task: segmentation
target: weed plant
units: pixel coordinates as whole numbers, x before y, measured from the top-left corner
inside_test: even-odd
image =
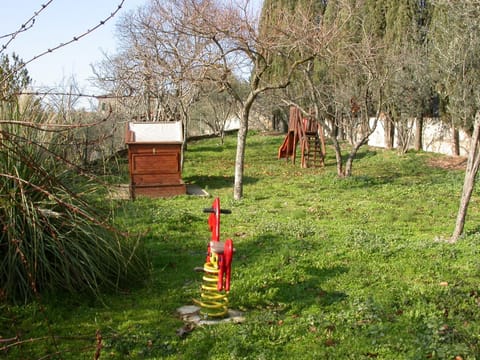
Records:
[[[0,103],[2,111],[0,129],[0,217],[2,228],[0,239],[0,296],[2,301],[27,302],[41,293],[64,291],[74,294],[85,292],[97,295],[100,290],[118,289],[125,281],[129,283],[145,269],[144,261],[139,258],[138,239],[128,237],[113,228],[104,213],[93,206],[100,190],[98,185],[70,161],[61,155],[65,152],[64,134],[72,129],[58,126],[53,122],[54,118],[28,98],[25,103]]]
[[[432,166],[432,160],[447,159],[440,155],[410,152],[402,156],[390,151],[371,148],[362,149],[354,165],[354,176],[346,179],[336,178],[333,152],[329,150],[325,168],[305,169],[275,158],[283,137],[249,135],[246,156],[244,198],[236,203],[232,198],[235,137],[226,137],[223,147],[216,138],[189,143],[185,160],[184,181],[203,187],[211,196],[201,197],[188,195],[165,199],[113,200],[114,222],[122,229],[143,235],[152,265],[147,287],[131,289],[121,295],[103,296],[101,302],[65,295],[49,298],[45,306],[55,342],[50,339],[13,347],[0,353],[9,358],[39,358],[58,352],[63,359],[90,359],[95,350],[95,334],[98,329],[102,335],[102,358],[113,359],[455,359],[480,359],[480,290],[478,284],[480,265],[478,243],[479,203],[476,194],[472,200],[465,235],[457,244],[447,244],[440,239],[448,237],[453,229],[463,178],[462,170],[449,170]],[[222,215],[221,230],[222,238],[232,237],[236,250],[233,263],[230,307],[245,312],[245,323],[197,327],[185,337],[176,332],[185,325],[176,314],[177,307],[192,304],[192,298],[199,296],[200,277],[192,268],[202,265],[209,236],[207,216],[201,212],[218,196],[223,207],[232,209],[232,215]],[[45,322],[34,307],[12,307],[1,315],[7,320],[15,318],[15,324],[1,328],[3,338],[22,332],[22,338],[41,339],[45,334]]]

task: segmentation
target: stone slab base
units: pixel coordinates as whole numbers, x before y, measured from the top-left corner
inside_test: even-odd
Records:
[[[228,316],[224,318],[218,319],[204,319],[200,313],[200,307],[193,305],[187,305],[181,307],[177,309],[177,313],[179,314],[183,321],[194,324],[199,325],[211,325],[228,322],[239,323],[245,322],[245,318],[242,311],[228,309]]]

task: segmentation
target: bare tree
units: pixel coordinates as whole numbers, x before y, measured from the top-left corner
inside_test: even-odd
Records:
[[[480,79],[480,63],[477,55],[480,48],[480,40],[476,35],[480,30],[478,19],[480,8],[476,2],[459,2],[447,0],[436,0],[435,5],[435,11],[432,23],[431,38],[434,67],[439,73],[439,88],[444,98],[448,98],[447,109],[454,122],[462,127],[472,134],[462,193],[454,231],[449,241],[456,242],[463,233],[469,204],[473,192],[480,163],[480,96],[478,79]]]
[[[475,186],[477,173],[480,166],[480,111],[477,111],[475,118],[474,129],[471,140],[468,159],[466,168],[464,181],[460,203],[454,230],[452,236],[449,241],[454,243],[459,239],[463,232],[466,220],[467,213],[471,197]]]
[[[238,119],[238,107],[234,99],[230,96],[228,92],[224,90],[219,90],[216,85],[210,86],[201,86],[201,95],[198,102],[195,105],[192,111],[192,124],[195,120],[199,129],[206,127],[212,133],[220,137],[223,145],[225,133],[229,120]],[[239,83],[238,87],[244,85]],[[190,129],[192,132],[196,129]]]
[[[315,116],[332,141],[335,152],[338,177],[347,177],[352,174],[353,162],[359,149],[368,142],[368,138],[375,130],[384,105],[383,90],[391,71],[382,64],[382,47],[364,27],[361,20],[363,7],[353,5],[349,2],[337,1],[330,9],[330,17],[325,16],[319,23],[317,33],[302,38],[303,46],[316,56],[303,67],[303,77],[308,85],[304,91],[305,97],[295,101],[287,98],[286,103],[294,103],[298,106],[302,106],[305,113],[311,111],[307,108],[313,106]],[[344,164],[339,130],[346,136],[350,144],[350,150]],[[340,11],[333,12],[333,6]]]

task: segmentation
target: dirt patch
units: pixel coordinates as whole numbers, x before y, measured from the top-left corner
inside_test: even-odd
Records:
[[[109,189],[109,198],[114,199],[126,200],[130,199],[130,193],[128,184],[120,184],[118,185],[112,185]],[[204,196],[209,196],[209,193],[197,185],[193,184],[187,184],[187,195]]]
[[[428,165],[432,167],[445,169],[450,170],[465,170],[467,159],[466,157],[454,156],[447,156],[443,157],[433,158],[428,161]]]
[[[129,188],[129,184],[120,184],[118,185],[112,185],[109,189],[109,198],[114,199],[119,199],[123,200],[131,198],[130,197]]]

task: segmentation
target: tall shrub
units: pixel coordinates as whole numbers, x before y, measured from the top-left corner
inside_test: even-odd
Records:
[[[69,145],[58,141],[69,128],[56,124],[55,115],[45,110],[35,99],[25,98],[21,101],[4,101],[0,107],[0,184],[0,221],[2,228],[0,236],[0,296],[8,300],[24,301],[42,291],[66,290],[71,293],[85,291],[97,293],[101,290],[117,288],[144,276],[145,266],[141,254],[138,239],[131,239],[111,227],[107,216],[93,207],[88,199],[93,199],[100,188],[79,169],[62,157],[62,148]]]

